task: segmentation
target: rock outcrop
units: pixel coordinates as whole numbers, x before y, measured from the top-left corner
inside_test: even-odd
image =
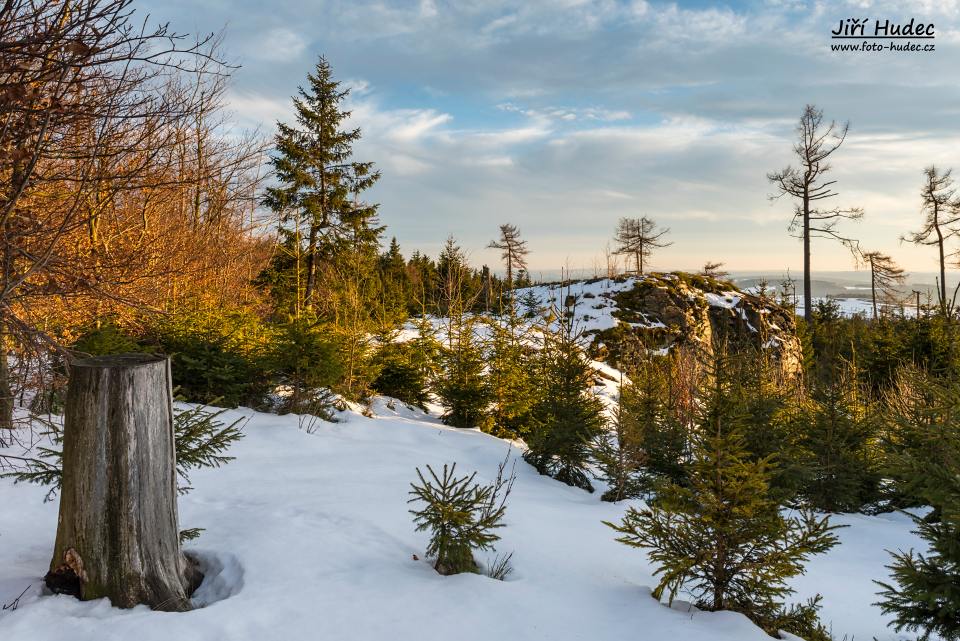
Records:
[[[799,374],[802,366],[801,344],[796,334],[795,314],[778,304],[769,296],[742,292],[730,283],[699,275],[675,272],[667,274],[655,273],[631,281],[633,287],[615,288],[608,293],[600,294],[610,300],[616,326],[592,331],[594,356],[613,364],[622,357],[622,347],[631,336],[641,337],[648,348],[669,349],[678,344],[697,344],[710,350],[718,337],[733,346],[748,344],[769,350],[786,375]]]

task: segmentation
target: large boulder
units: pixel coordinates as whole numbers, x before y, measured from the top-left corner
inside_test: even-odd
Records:
[[[624,358],[624,346],[633,338],[643,338],[643,344],[649,348],[666,350],[680,344],[692,344],[711,350],[716,338],[724,339],[734,350],[737,346],[750,345],[768,350],[787,375],[799,374],[802,366],[802,353],[793,312],[777,303],[770,294],[742,292],[729,282],[699,275],[675,272],[671,273],[656,273],[632,280],[632,287],[612,289],[603,295],[611,299],[612,315],[617,321],[614,327],[592,331],[594,356],[615,365]]]

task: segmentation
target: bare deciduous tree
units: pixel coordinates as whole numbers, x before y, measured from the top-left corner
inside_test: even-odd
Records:
[[[255,139],[224,135],[220,110],[228,68],[216,55],[217,37],[189,40],[163,26],[151,29],[134,17],[130,0],[76,0],[69,2],[7,1],[0,3],[0,343],[3,353],[15,349],[20,365],[31,352],[48,364],[47,349],[62,351],[64,332],[122,308],[163,309],[185,291],[209,290],[212,296],[236,294],[227,282],[249,282],[256,272],[257,242],[249,236],[261,146]],[[0,425],[12,424],[11,379],[6,357],[0,359]]]
[[[669,247],[673,243],[662,240],[664,236],[670,232],[669,228],[657,228],[655,221],[644,216],[640,218],[621,218],[616,229],[614,239],[617,244],[617,248],[614,253],[633,256],[635,264],[635,274],[639,276],[644,273],[644,265],[646,261],[652,254],[654,249]]]
[[[803,240],[804,286],[804,316],[809,322],[812,312],[811,263],[811,238],[816,237],[836,240],[847,246],[856,256],[857,240],[839,233],[838,224],[845,219],[858,220],[864,215],[861,208],[820,208],[817,204],[838,195],[834,187],[836,181],[826,179],[831,167],[827,159],[843,144],[849,129],[849,123],[824,122],[822,111],[813,105],[806,105],[797,127],[798,140],[792,149],[798,161],[798,166],[791,165],[780,171],[769,173],[766,178],[778,189],[770,198],[775,199],[785,195],[798,199],[789,228],[790,232]]]
[[[900,239],[919,245],[936,246],[939,254],[939,263],[938,303],[942,313],[946,315],[952,306],[948,299],[946,277],[946,265],[949,254],[946,245],[950,238],[960,235],[960,197],[956,193],[951,170],[940,171],[933,165],[924,170],[925,179],[921,192],[922,205],[921,210],[925,217],[922,228],[918,231],[905,235]]]

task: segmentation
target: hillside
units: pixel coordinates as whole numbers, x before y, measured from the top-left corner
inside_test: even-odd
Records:
[[[206,562],[207,579],[195,596],[199,610],[178,614],[152,612],[143,606],[130,611],[114,610],[106,601],[82,602],[66,596],[44,596],[41,587],[54,541],[58,504],[43,501],[44,489],[0,480],[0,601],[10,603],[27,587],[17,609],[0,611],[0,638],[21,641],[100,641],[130,639],[153,641],[300,639],[384,640],[597,639],[736,641],[762,641],[769,638],[740,614],[699,612],[677,601],[671,609],[650,599],[651,569],[642,552],[616,543],[602,520],[616,520],[626,508],[539,475],[521,460],[498,552],[513,552],[514,574],[503,583],[480,575],[439,576],[422,558],[427,535],[414,532],[406,501],[415,466],[452,462],[488,481],[511,446],[506,442],[476,431],[447,428],[432,417],[377,398],[372,419],[351,410],[340,414],[338,423],[318,423],[312,434],[298,428],[298,418],[232,410],[226,417],[249,416],[244,439],[230,451],[237,459],[220,470],[202,470],[192,477],[193,492],[180,498],[181,526],[206,528],[187,548]],[[872,578],[882,578],[888,550],[918,545],[905,516],[840,516],[842,544],[810,564],[808,575],[795,582],[800,600],[820,591],[824,596],[823,618],[838,638],[895,640],[876,607]]]

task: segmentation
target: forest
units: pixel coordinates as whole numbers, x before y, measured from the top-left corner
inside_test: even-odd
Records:
[[[491,225],[489,247],[502,253],[502,265],[472,265],[454,228],[438,256],[403,249],[380,218],[391,204],[370,202],[367,195],[382,175],[375,158],[356,158],[353,149],[363,135],[348,111],[350,89],[325,56],[318,59],[292,97],[294,120],[263,134],[238,131],[228,104],[234,67],[219,35],[197,37],[149,25],[133,0],[4,1],[0,7],[0,338],[0,476],[12,489],[36,484],[48,501],[66,497],[71,482],[62,416],[69,411],[68,384],[90,359],[137,353],[167,357],[176,403],[173,417],[179,490],[192,490],[189,474],[226,475],[245,438],[241,412],[290,416],[310,435],[352,425],[344,413],[373,417],[383,400],[457,430],[486,433],[512,452],[489,477],[466,468],[456,456],[410,467],[401,502],[409,530],[430,536],[422,554],[439,575],[478,573],[510,583],[522,553],[481,560],[511,528],[512,503],[526,481],[522,468],[616,508],[602,519],[607,537],[646,557],[653,568],[652,598],[669,604],[682,599],[703,612],[740,612],[769,637],[841,641],[820,615],[821,595],[797,602],[791,582],[815,558],[842,544],[836,515],[907,515],[921,548],[889,550],[886,564],[871,568],[876,608],[899,638],[960,639],[960,304],[949,284],[960,269],[960,193],[948,167],[917,167],[914,221],[901,240],[923,247],[937,263],[936,289],[924,298],[904,287],[906,273],[892,256],[863,246],[855,235],[862,209],[833,206],[841,188],[830,171],[857,132],[813,105],[799,105],[791,165],[766,176],[787,232],[802,246],[803,282],[772,284],[741,291],[719,261],[695,273],[650,271],[651,256],[684,238],[646,215],[622,218],[611,230],[605,269],[595,278],[534,282],[527,239],[511,221]],[[832,299],[815,297],[811,281],[819,243],[841,243],[870,277],[871,314],[847,315]],[[64,557],[50,565],[45,591],[90,599],[113,594],[87,587],[83,568]],[[600,299],[584,288],[594,283],[615,303],[609,326],[590,326]],[[1,592],[0,629],[30,607]],[[686,301],[673,323],[658,295]],[[157,609],[192,610],[198,605],[134,599]],[[193,540],[208,536],[199,529],[184,529],[175,545]],[[362,460],[376,467],[376,442]]]

